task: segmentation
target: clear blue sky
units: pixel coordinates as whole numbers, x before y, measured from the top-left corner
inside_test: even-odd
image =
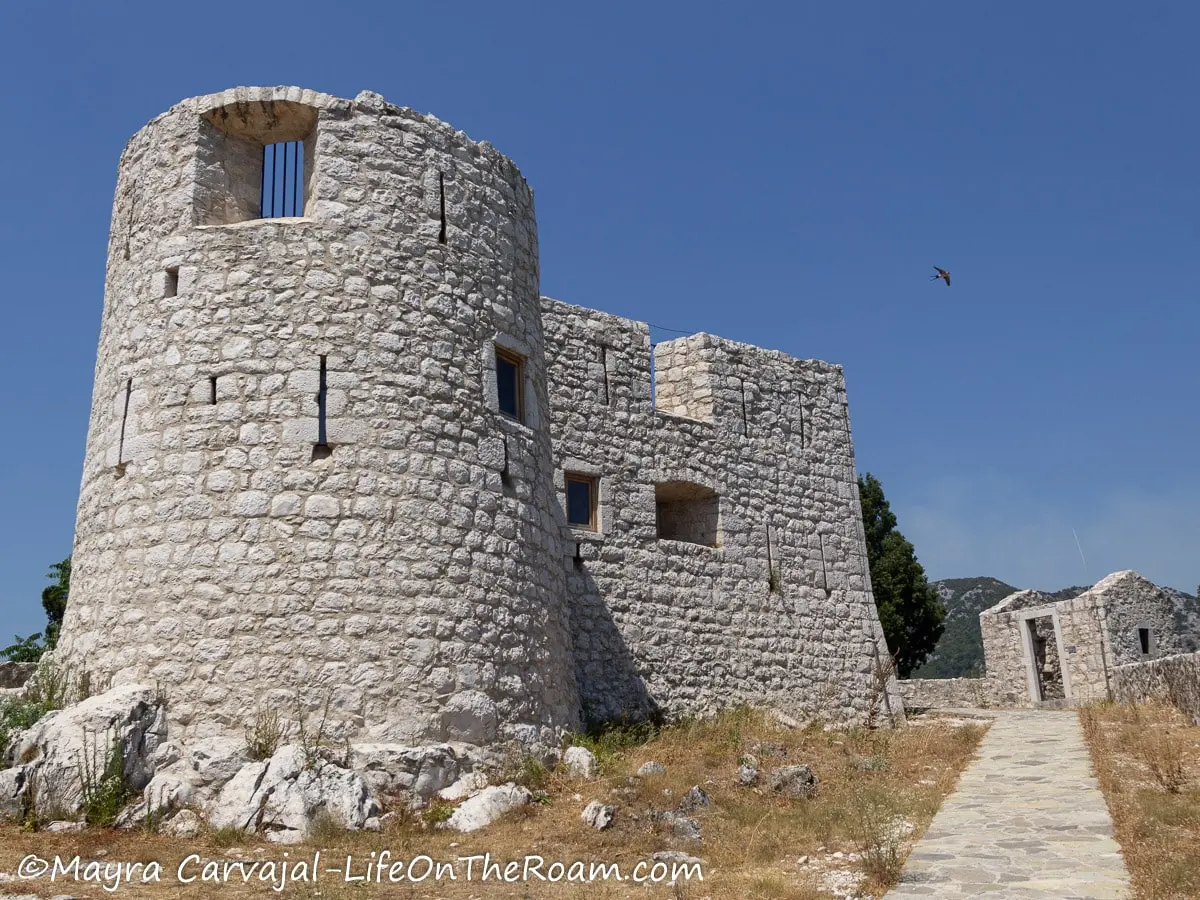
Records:
[[[128,136],[179,99],[242,84],[296,84],[350,98],[364,88],[443,119],[514,158],[537,193],[544,294],[675,328],[700,330],[845,365],[859,470],[876,473],[931,579],[989,574],[1019,586],[1056,589],[1086,577],[1071,531],[1079,532],[1091,581],[1123,567],[1191,592],[1200,579],[1197,250],[1200,222],[1200,127],[1197,116],[1200,10],[1195,4],[887,2],[855,3],[669,4],[376,3],[53,3],[0,5],[0,244],[5,336],[0,362],[0,639],[43,627],[39,598],[47,567],[70,552],[101,309],[106,241],[118,157]],[[927,280],[935,264],[953,272],[952,287]]]

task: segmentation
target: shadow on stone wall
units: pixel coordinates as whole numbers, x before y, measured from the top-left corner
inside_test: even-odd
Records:
[[[587,561],[568,558],[568,585],[573,655],[584,728],[590,731],[612,724],[632,724],[642,722],[661,722],[664,710],[651,695],[637,664],[615,621],[598,584],[587,570]]]

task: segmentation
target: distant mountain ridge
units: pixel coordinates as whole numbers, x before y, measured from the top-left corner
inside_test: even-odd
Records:
[[[945,678],[981,675],[984,669],[984,657],[978,617],[980,612],[996,604],[1009,595],[1021,589],[991,577],[947,579],[932,582],[947,610],[943,634],[934,651],[926,661],[912,673],[911,678]],[[1176,620],[1182,631],[1190,636],[1190,650],[1200,649],[1200,603],[1195,596],[1163,586],[1164,591],[1174,599],[1176,607]],[[1055,601],[1070,599],[1087,590],[1091,586],[1073,586],[1046,593]]]

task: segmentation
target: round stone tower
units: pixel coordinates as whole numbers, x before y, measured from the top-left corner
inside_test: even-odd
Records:
[[[194,733],[242,727],[266,709],[287,718],[328,705],[330,718],[362,740],[550,743],[576,722],[578,704],[569,647],[563,559],[557,544],[533,195],[515,165],[489,145],[366,91],[350,101],[291,87],[237,89],[183,101],[138,131],[121,156],[108,255],[104,308],[74,550],[71,597],[56,658],[94,681],[157,683],[167,694],[172,721]]]

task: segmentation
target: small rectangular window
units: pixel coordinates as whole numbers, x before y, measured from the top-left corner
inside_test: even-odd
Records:
[[[569,525],[598,532],[597,521],[597,480],[592,477],[568,473],[565,477],[567,500],[567,517]]]
[[[1138,635],[1142,655],[1149,655],[1151,650],[1150,637],[1150,629],[1146,628],[1138,628]]]
[[[523,361],[520,356],[496,347],[496,368],[499,411],[519,421],[523,420]]]
[[[166,268],[166,276],[164,288],[164,296],[168,298],[177,296],[178,292],[179,272],[179,267]]]
[[[260,211],[262,218],[301,217],[304,213],[305,198],[303,194],[305,181],[303,169],[304,163],[304,153],[303,140],[268,144],[263,147],[263,169]]]

